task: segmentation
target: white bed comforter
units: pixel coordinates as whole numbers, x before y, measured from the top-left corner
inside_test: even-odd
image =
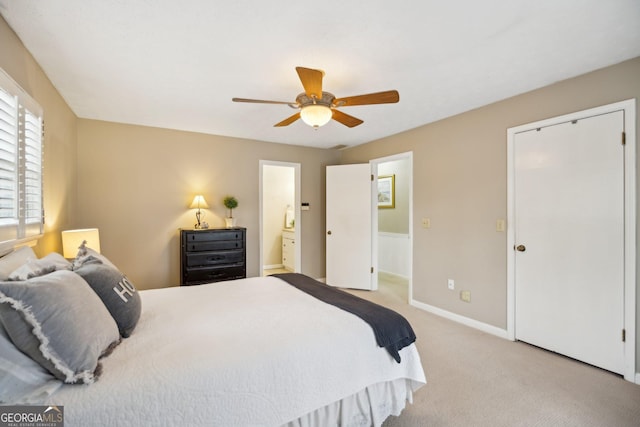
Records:
[[[358,392],[370,385],[405,378],[414,391],[426,382],[415,344],[401,350],[402,364],[396,363],[384,348],[377,347],[374,335],[369,325],[353,315],[319,301],[276,278],[254,278],[197,286],[141,291],[143,313],[134,333],[103,361],[103,375],[91,386],[66,385],[48,399],[47,404],[64,405],[66,426],[278,426]]]

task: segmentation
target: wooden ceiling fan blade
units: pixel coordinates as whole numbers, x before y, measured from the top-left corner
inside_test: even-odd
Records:
[[[332,118],[342,124],[351,128],[359,125],[363,123],[363,121],[357,118],[347,114],[333,108],[333,113]]]
[[[390,90],[381,92],[341,98],[335,100],[334,104],[338,106],[346,106],[367,105],[374,104],[397,103],[399,100],[399,94],[397,90]]]
[[[307,96],[311,98],[322,99],[322,82],[324,74],[322,70],[311,69],[303,67],[295,67],[304,88]]]
[[[276,127],[280,127],[287,126],[294,122],[300,118],[300,112],[297,112],[297,113],[278,123],[273,126]]]
[[[275,104],[296,105],[298,103],[294,102],[275,101],[269,100],[259,100],[255,99],[237,98],[235,97],[231,99],[234,102],[256,103],[273,104]]]

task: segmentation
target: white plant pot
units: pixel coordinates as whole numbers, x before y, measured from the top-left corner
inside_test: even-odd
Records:
[[[225,224],[227,228],[230,228],[235,227],[236,223],[236,219],[234,218],[230,218],[226,217],[225,220]]]

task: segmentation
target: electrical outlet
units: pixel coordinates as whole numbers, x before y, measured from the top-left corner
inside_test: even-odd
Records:
[[[471,301],[471,296],[470,291],[461,291],[460,294],[460,299],[465,302],[470,303]]]
[[[430,219],[428,218],[422,218],[422,227],[426,229],[430,228]]]
[[[453,279],[448,279],[448,289],[450,290],[454,290],[455,288],[455,283]]]

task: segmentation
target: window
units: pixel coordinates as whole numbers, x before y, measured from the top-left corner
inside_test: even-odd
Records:
[[[0,243],[31,238],[42,234],[43,226],[42,175],[43,143],[43,116],[41,107],[0,68]]]

